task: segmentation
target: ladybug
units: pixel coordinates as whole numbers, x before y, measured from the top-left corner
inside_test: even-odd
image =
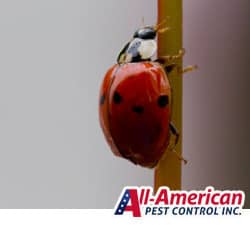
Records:
[[[184,55],[184,50],[180,50],[178,55],[164,58],[164,61],[159,59],[155,61],[151,59],[157,50],[156,37],[158,32],[163,32],[168,29],[158,26],[148,26],[141,28],[134,33],[133,37],[124,47],[119,54],[117,60],[117,64],[113,65],[107,72],[105,76],[100,90],[99,109],[99,120],[106,139],[112,150],[115,155],[125,158],[136,164],[146,167],[151,168],[155,167],[168,147],[170,139],[170,132],[175,135],[175,145],[178,143],[179,133],[171,121],[171,104],[172,100],[171,93],[171,87],[166,72],[170,72],[174,67],[178,68],[177,64],[168,63]],[[167,60],[167,65],[164,64]]]

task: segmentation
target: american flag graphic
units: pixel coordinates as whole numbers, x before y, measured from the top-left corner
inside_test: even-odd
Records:
[[[115,215],[122,215],[127,206],[128,203],[131,197],[130,196],[130,192],[128,188],[124,193],[124,194],[115,212]]]

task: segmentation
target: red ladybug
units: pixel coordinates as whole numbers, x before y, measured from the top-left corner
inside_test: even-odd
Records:
[[[162,28],[158,25],[154,27],[147,26],[136,31],[131,41],[124,46],[117,59],[117,64],[111,67],[107,72],[105,76],[101,87],[100,94],[99,114],[101,126],[107,141],[115,155],[123,157],[133,162],[142,166],[152,168],[156,165],[163,155],[169,144],[170,136],[170,131],[176,136],[175,145],[177,144],[179,136],[177,131],[171,122],[171,88],[165,70],[170,71],[174,68],[180,69],[178,65],[174,63],[168,64],[165,69],[160,63],[150,60],[157,48],[155,39],[158,32],[163,32],[167,28]],[[170,62],[184,55],[184,50],[180,50],[179,54],[175,56],[166,57]],[[194,69],[190,66],[185,72]]]
[[[171,112],[171,91],[169,82],[165,72],[161,65],[155,62],[140,62],[136,63],[128,63],[120,65],[116,64],[108,70],[103,82],[100,93],[100,104],[99,108],[100,122],[107,141],[115,154],[128,159],[134,163],[143,166],[150,167],[154,167],[163,155],[169,142],[169,128]]]

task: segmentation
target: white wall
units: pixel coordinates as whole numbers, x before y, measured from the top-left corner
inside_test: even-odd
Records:
[[[123,1],[111,0],[100,1],[60,0],[46,0],[40,1],[26,0],[20,1],[16,0],[10,1],[0,1],[0,137],[0,208],[104,208],[113,207],[120,192],[124,185],[131,185],[152,184],[153,178],[153,171],[143,170],[136,167],[124,160],[113,156],[104,139],[98,121],[98,94],[100,85],[107,68],[114,64],[119,51],[133,33],[135,29],[141,25],[143,15],[146,23],[154,24],[156,20],[156,5],[154,1],[136,0]]]

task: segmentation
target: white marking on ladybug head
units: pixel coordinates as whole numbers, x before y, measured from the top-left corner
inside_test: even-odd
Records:
[[[141,43],[141,44],[138,49],[140,55],[142,59],[149,59],[155,54],[157,47],[156,41],[152,39],[148,40],[143,40]]]
[[[125,53],[124,62],[124,63],[128,63],[132,61],[132,54],[128,53],[126,55]]]

